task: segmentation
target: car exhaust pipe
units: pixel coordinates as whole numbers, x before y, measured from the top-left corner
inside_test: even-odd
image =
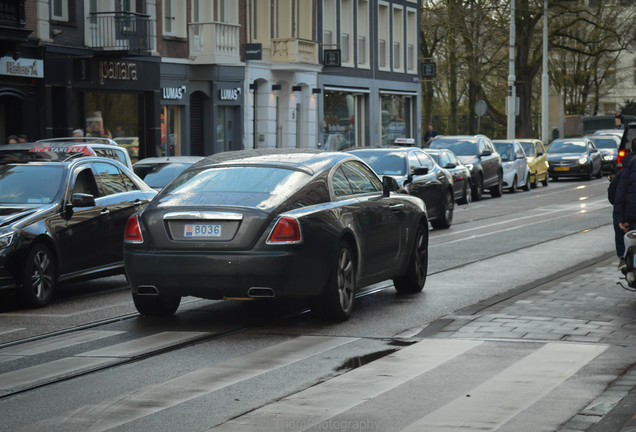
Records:
[[[270,288],[264,287],[253,287],[248,290],[248,296],[254,298],[274,298],[275,296],[274,290]]]
[[[137,294],[140,295],[157,295],[159,294],[158,290],[156,286],[150,285],[142,285],[137,287]]]

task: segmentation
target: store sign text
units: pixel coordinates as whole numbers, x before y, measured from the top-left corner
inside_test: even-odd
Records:
[[[219,96],[220,100],[227,100],[234,101],[238,100],[238,98],[241,92],[241,88],[236,88],[234,89],[220,89],[219,92]]]
[[[180,86],[182,87],[166,88],[162,88],[162,98],[164,99],[175,100],[181,100],[186,92],[186,86]]]
[[[17,76],[29,78],[44,78],[43,64],[43,60],[20,58],[16,61],[11,57],[2,57],[0,60],[0,75],[6,75]]]
[[[99,61],[99,83],[103,85],[105,79],[127,81],[135,81],[138,79],[137,74],[137,67],[136,63],[130,62],[104,61]]]

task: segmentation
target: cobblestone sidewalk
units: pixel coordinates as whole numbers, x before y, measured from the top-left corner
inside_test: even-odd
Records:
[[[485,306],[480,310],[469,310],[445,317],[437,323],[438,332],[431,337],[446,338],[465,338],[579,342],[586,343],[601,343],[636,347],[636,293],[622,289],[617,283],[622,276],[616,267],[616,259],[612,258],[528,290],[522,293]],[[636,432],[636,417],[628,422],[636,410],[629,412],[630,400],[636,401],[636,366],[632,368],[608,387],[599,397],[561,428],[559,432],[604,431]],[[622,416],[621,424],[611,429],[604,417],[620,404],[628,411]]]

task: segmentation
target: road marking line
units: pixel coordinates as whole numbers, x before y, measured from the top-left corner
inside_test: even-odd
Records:
[[[87,370],[110,363],[115,363],[116,359],[94,358],[87,358],[69,357],[39,365],[25,368],[11,372],[0,374],[0,390],[13,390],[17,388],[27,388],[40,382],[45,382],[55,378],[59,378],[72,375],[82,371]]]
[[[56,336],[42,340],[25,343],[5,348],[0,349],[0,356],[11,355],[27,356],[41,354],[46,352],[69,347],[75,345],[100,339],[124,333],[123,331],[107,331],[86,330],[82,331]]]
[[[548,343],[541,348],[507,368],[502,372],[470,391],[471,397],[460,397],[408,426],[401,432],[417,432],[421,431],[434,432],[465,430],[495,430],[516,415],[549,393],[560,384],[607,349],[607,346],[555,343]],[[505,403],[501,398],[505,394]]]
[[[118,344],[75,355],[78,357],[107,357],[128,358],[154,351],[188,341],[213,334],[209,332],[163,332],[159,333]]]
[[[247,432],[252,431],[307,430],[327,420],[368,400],[392,389],[480,345],[482,341],[431,339],[426,339],[361,367],[234,419],[216,427],[214,431],[236,431]],[[290,425],[297,426],[289,429]]]
[[[107,400],[97,405],[80,407],[69,415],[45,420],[50,430],[61,429],[72,424],[73,428],[85,426],[93,432],[105,431],[174,406],[181,403],[302,360],[352,342],[358,338],[338,337],[302,336],[295,339],[271,346],[243,356],[235,358],[214,367],[200,369],[163,383],[146,387],[134,392]]]

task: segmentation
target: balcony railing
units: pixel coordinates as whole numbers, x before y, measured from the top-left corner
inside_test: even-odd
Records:
[[[295,63],[299,63],[318,64],[318,43],[314,41],[294,38],[288,38],[284,39],[273,39],[272,42],[273,48],[270,60],[273,61]]]
[[[240,46],[239,33],[240,25],[220,22],[193,22],[188,24],[188,34],[190,61],[195,64],[235,64],[240,62]]]
[[[88,19],[88,27],[89,31],[88,46],[95,49],[101,49],[107,51],[124,51],[129,53],[144,54],[150,53],[152,46],[152,23],[149,15],[129,12],[98,12],[96,13],[90,13]]]

